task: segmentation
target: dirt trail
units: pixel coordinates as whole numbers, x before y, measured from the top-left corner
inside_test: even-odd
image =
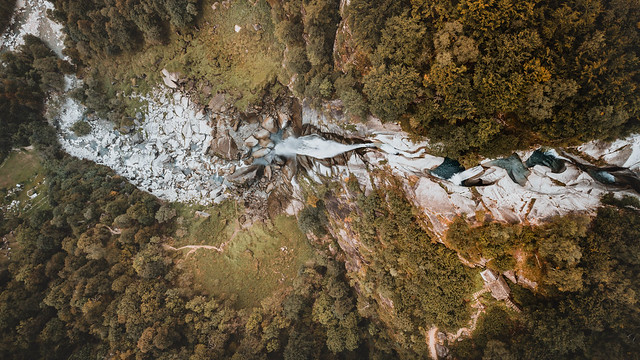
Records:
[[[177,248],[167,244],[162,244],[163,248],[167,250],[176,251],[184,250],[185,249],[189,249],[185,256],[186,258],[193,253],[200,249],[205,249],[214,250],[220,253],[224,252],[226,247],[228,246],[231,241],[233,241],[238,234],[242,230],[236,220],[235,228],[233,233],[229,239],[218,246],[204,245],[187,245]]]
[[[199,249],[206,249],[215,250],[220,253],[224,251],[224,249],[229,242],[230,241],[228,241],[219,246],[219,247],[215,246],[203,245],[188,245],[177,248],[171,246],[167,244],[162,244],[163,248],[167,250],[178,251],[185,249],[190,249],[185,256],[186,257],[193,253]]]

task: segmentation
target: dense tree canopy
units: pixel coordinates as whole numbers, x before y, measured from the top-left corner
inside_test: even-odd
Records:
[[[108,1],[100,0],[88,1],[56,0],[54,15],[64,25],[72,46],[69,54],[76,60],[87,60],[98,54],[114,55],[124,51],[130,51],[135,49],[143,42],[148,42],[152,44],[160,44],[166,41],[168,33],[172,27],[183,28],[192,22],[198,13],[198,0],[180,0]]]
[[[601,138],[614,138],[639,127],[640,98],[638,94],[639,70],[638,50],[640,6],[637,2],[592,0],[567,2],[532,0],[514,2],[505,0],[432,1],[392,2],[388,3],[353,0],[349,7],[347,19],[353,33],[353,43],[371,60],[371,66],[359,67],[372,113],[387,121],[403,120],[408,128],[441,143],[440,152],[453,156],[472,151],[493,155],[538,142],[563,143]],[[405,77],[381,76],[380,66],[420,75],[422,86],[416,87],[415,80],[407,82]],[[390,103],[389,94],[397,94]],[[389,19],[384,23],[378,19]]]
[[[27,146],[34,131],[46,123],[43,116],[44,107],[43,102],[47,93],[62,89],[64,85],[63,72],[70,70],[70,65],[59,59],[40,39],[28,34],[24,39],[26,43],[20,47],[19,51],[3,53],[0,65],[0,126],[2,130],[0,134],[0,159],[3,159],[14,146]]]

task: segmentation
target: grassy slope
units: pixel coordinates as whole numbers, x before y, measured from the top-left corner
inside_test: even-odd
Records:
[[[239,207],[236,214],[236,203],[228,202],[211,208],[197,207],[181,207],[178,214],[184,219],[177,221],[182,223],[176,231],[176,241],[172,245],[176,248],[187,245],[210,245],[223,247],[222,253],[211,249],[200,249],[189,254],[190,249],[181,250],[185,255],[183,265],[193,272],[196,283],[209,293],[224,296],[236,297],[238,308],[258,306],[261,300],[269,296],[278,290],[290,286],[300,266],[313,257],[313,252],[304,234],[298,229],[297,221],[294,217],[278,216],[271,224],[257,223],[246,229],[241,228],[236,217],[243,212]],[[206,211],[212,215],[206,219],[195,217],[195,209]]]
[[[31,151],[23,151],[21,150],[12,152],[5,161],[0,166],[0,188],[5,188],[9,189],[15,187],[17,184],[22,183],[30,179],[37,174],[40,169],[40,164],[39,159],[35,152]]]
[[[93,64],[104,76],[104,86],[111,95],[118,93],[129,94],[133,92],[147,93],[155,86],[162,83],[160,72],[163,68],[181,73],[184,77],[211,82],[213,92],[228,92],[234,97],[236,106],[243,110],[248,105],[260,99],[262,90],[275,79],[281,63],[282,49],[273,34],[274,26],[271,21],[269,5],[263,0],[259,0],[255,6],[246,0],[233,1],[227,10],[219,5],[215,12],[211,7],[213,0],[204,0],[203,5],[203,12],[199,18],[196,27],[189,34],[173,32],[167,45],[149,46],[140,52],[97,60]],[[262,28],[258,31],[254,30],[253,24],[259,24]],[[242,31],[234,32],[235,25],[242,27]],[[136,103],[127,104],[135,111]]]
[[[28,213],[37,209],[43,209],[49,206],[46,201],[44,182],[45,178],[40,159],[34,150],[21,150],[12,152],[6,160],[0,167],[0,189],[4,189],[8,190],[14,188],[18,183],[23,185],[22,190],[15,195],[9,198],[2,199],[1,204],[5,205],[9,203],[14,199],[20,201],[20,207],[23,208],[28,205],[32,207],[26,212]],[[28,196],[32,190],[38,194],[33,200]]]

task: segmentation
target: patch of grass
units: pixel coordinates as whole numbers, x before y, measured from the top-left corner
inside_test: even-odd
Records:
[[[299,231],[295,217],[278,216],[271,224],[258,223],[245,230],[235,231],[222,252],[206,249],[201,249],[189,255],[185,261],[185,266],[193,272],[196,283],[209,293],[235,298],[237,308],[246,308],[259,306],[261,300],[273,294],[276,290],[291,286],[300,266],[313,257],[313,252],[304,234]]]
[[[18,184],[26,182],[36,176],[41,169],[40,160],[34,150],[29,151],[19,150],[11,153],[0,167],[0,188],[10,189],[14,187]]]
[[[295,217],[280,216],[275,218],[271,224],[256,223],[247,229],[243,229],[238,218],[244,213],[244,209],[235,202],[229,201],[210,207],[195,205],[173,204],[177,211],[176,228],[174,240],[170,245],[176,248],[191,245],[206,245],[221,248],[220,252],[214,249],[182,249],[184,268],[193,273],[196,284],[210,294],[237,298],[236,304],[238,308],[244,308],[258,306],[261,300],[271,295],[277,290],[290,286],[300,266],[313,257],[313,251],[304,234],[300,231]],[[198,217],[195,211],[204,211],[211,215],[207,218]]]
[[[178,203],[173,204],[177,211],[177,228],[175,234],[175,243],[173,244],[176,248],[187,245],[208,245],[217,246],[228,240],[239,227],[237,219],[238,215],[244,210],[236,203],[231,201],[227,201],[219,205],[210,207],[196,205],[192,206]],[[211,215],[207,218],[197,216],[195,211],[202,211]]]
[[[95,60],[92,66],[100,71],[106,93],[112,95],[120,93],[131,117],[136,112],[136,104],[127,102],[127,97],[133,93],[147,94],[158,84],[162,84],[161,69],[166,68],[172,72],[178,72],[187,78],[208,81],[211,85],[213,94],[220,92],[229,93],[237,108],[243,109],[261,99],[263,90],[274,81],[280,69],[283,49],[274,36],[274,25],[271,20],[269,5],[263,0],[257,1],[255,5],[246,0],[232,1],[228,9],[219,5],[217,10],[213,11],[211,7],[214,1],[207,0],[203,2],[203,14],[199,17],[196,28],[188,33],[172,32],[168,44],[148,46],[140,52]],[[206,103],[208,98],[202,94],[201,102]],[[235,33],[235,24],[242,28],[239,32]],[[259,31],[254,28],[255,24],[259,25]]]
[[[28,214],[37,209],[46,209],[49,205],[46,199],[46,187],[40,185],[44,185],[45,177],[40,160],[35,150],[19,150],[11,153],[0,167],[0,189],[2,189],[2,194],[7,194],[7,191],[15,188],[17,184],[22,184],[22,188],[18,191],[9,196],[0,199],[0,204],[7,205],[14,200],[19,201],[19,206],[17,210],[29,207],[24,214]],[[33,198],[29,197],[34,193],[38,194]]]

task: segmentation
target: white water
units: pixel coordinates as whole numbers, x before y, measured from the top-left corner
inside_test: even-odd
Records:
[[[308,135],[298,138],[289,138],[276,145],[274,151],[275,155],[286,157],[293,157],[297,155],[302,155],[312,157],[318,159],[329,159],[344,153],[361,148],[374,147],[374,144],[365,144],[349,145],[343,144],[330,140],[323,139],[322,137],[315,135]]]

